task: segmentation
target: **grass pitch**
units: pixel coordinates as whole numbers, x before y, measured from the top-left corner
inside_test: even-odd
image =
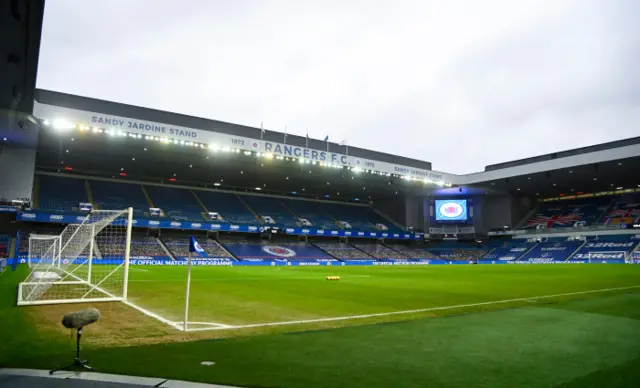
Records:
[[[211,322],[233,326],[258,325],[211,331],[182,333],[120,303],[101,304],[102,320],[86,329],[86,355],[99,371],[144,375],[245,386],[280,387],[462,387],[640,387],[640,288],[529,299],[540,296],[582,292],[591,290],[640,286],[640,265],[443,265],[418,267],[288,267],[193,267],[190,322]],[[7,329],[0,331],[0,365],[48,368],[67,362],[73,352],[73,341],[58,323],[62,314],[82,306],[15,307],[15,286],[26,274],[25,267],[18,272],[0,276],[0,320]],[[129,294],[134,303],[176,321],[182,321],[186,267],[136,267],[131,270]],[[303,320],[321,321],[268,327],[260,324]],[[382,314],[363,318],[323,322],[324,318]],[[396,315],[388,313],[443,307],[439,309]],[[327,281],[326,276],[340,276],[340,281]],[[201,361],[214,361],[214,366],[201,366]],[[507,303],[474,304],[517,299]]]

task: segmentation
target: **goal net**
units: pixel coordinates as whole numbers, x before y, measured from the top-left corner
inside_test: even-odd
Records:
[[[81,224],[70,224],[57,236],[31,235],[29,242],[28,261],[31,271],[26,280],[19,285],[18,294],[18,305],[114,301],[125,300],[127,296],[129,255],[132,220],[132,209],[124,210],[95,210],[88,214]]]
[[[604,260],[624,260],[625,263],[631,261],[631,256],[630,252],[626,251],[604,251],[600,252],[594,251],[590,251],[588,254],[589,263],[594,263],[601,262]]]
[[[27,263],[30,268],[42,268],[52,263],[54,259],[60,250],[60,236],[56,235],[43,235],[33,234],[29,236],[28,256]]]

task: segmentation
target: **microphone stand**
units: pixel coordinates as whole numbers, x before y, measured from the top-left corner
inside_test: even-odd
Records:
[[[95,369],[88,365],[88,360],[80,360],[80,345],[82,334],[83,326],[77,329],[76,353],[76,356],[72,364],[67,365],[67,366],[55,369],[50,371],[49,374],[51,375],[56,372],[66,370],[64,371],[69,371],[75,367],[80,367],[84,370],[95,371]]]

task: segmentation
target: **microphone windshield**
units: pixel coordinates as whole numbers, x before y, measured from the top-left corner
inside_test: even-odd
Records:
[[[97,321],[100,316],[100,311],[94,308],[89,308],[82,310],[78,311],[64,315],[62,320],[62,324],[65,328],[74,329],[78,329],[93,323]]]

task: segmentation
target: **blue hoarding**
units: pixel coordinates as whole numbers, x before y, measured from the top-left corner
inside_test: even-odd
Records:
[[[240,224],[235,224],[211,221],[179,221],[167,219],[148,219],[133,219],[133,226],[137,227],[167,229],[186,230],[220,231],[229,232],[258,233],[264,232],[264,227],[260,225]],[[294,228],[280,228],[279,230],[289,235],[301,235],[335,237],[379,238],[390,239],[402,239],[406,240],[415,239],[422,239],[423,233],[413,233],[405,232],[397,233],[378,231],[344,230],[335,230],[311,228],[304,228],[296,227]],[[80,223],[84,221],[85,216],[80,214],[73,215],[69,214],[56,214],[34,211],[28,212],[18,212],[16,219],[20,221],[60,223],[66,224],[75,223]]]

